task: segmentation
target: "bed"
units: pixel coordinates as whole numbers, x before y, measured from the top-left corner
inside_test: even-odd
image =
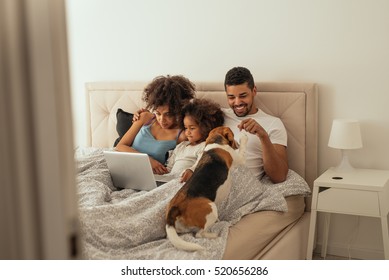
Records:
[[[83,253],[85,259],[274,259],[305,259],[308,235],[310,208],[310,191],[317,174],[317,85],[313,83],[263,82],[257,83],[258,94],[255,101],[258,107],[267,113],[281,118],[288,132],[288,157],[290,170],[286,182],[274,185],[266,177],[260,181],[248,179],[249,174],[245,167],[239,167],[232,171],[235,185],[229,197],[222,207],[220,221],[211,229],[221,236],[215,240],[197,240],[190,234],[185,234],[182,238],[202,244],[207,249],[201,252],[188,252],[177,250],[167,240],[164,231],[164,207],[180,186],[176,179],[151,192],[139,192],[131,190],[117,190],[113,185],[102,154],[102,150],[111,149],[118,136],[118,109],[130,113],[144,106],[141,98],[146,82],[120,81],[113,82],[90,82],[86,84],[87,138],[87,147],[77,148],[76,155],[78,170],[77,177],[79,198],[80,220],[83,238]],[[223,107],[228,107],[227,101],[222,83],[212,83],[196,82],[196,96],[200,98],[210,98],[216,101]]]

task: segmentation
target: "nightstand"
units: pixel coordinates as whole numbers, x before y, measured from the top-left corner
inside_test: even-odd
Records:
[[[307,252],[307,259],[312,259],[313,248],[316,225],[317,211],[324,212],[326,221],[324,228],[322,248],[322,258],[326,255],[330,217],[331,213],[337,213],[364,216],[375,217],[380,218],[381,222],[383,241],[385,259],[389,259],[389,240],[387,215],[389,211],[389,170],[355,169],[355,171],[342,173],[338,172],[333,168],[330,168],[314,181],[309,232]]]

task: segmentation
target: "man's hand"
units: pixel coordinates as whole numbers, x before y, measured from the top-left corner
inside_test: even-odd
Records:
[[[263,138],[264,136],[268,136],[268,135],[264,128],[253,119],[251,118],[249,118],[244,120],[238,125],[238,129],[247,131],[249,133],[256,135],[260,138]]]
[[[272,143],[265,129],[252,118],[249,118],[242,121],[238,126],[239,130],[244,130],[248,132],[257,136],[261,142],[263,154],[262,154],[264,170],[265,172],[270,178],[273,183],[278,183],[283,182],[286,178],[288,170],[287,156],[286,147],[282,145]]]

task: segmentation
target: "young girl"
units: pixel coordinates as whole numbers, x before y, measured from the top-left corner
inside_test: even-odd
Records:
[[[181,117],[181,125],[184,129],[187,140],[180,143],[173,151],[167,162],[167,169],[173,174],[181,174],[181,182],[185,182],[189,179],[193,172],[198,159],[200,158],[205,147],[205,141],[210,131],[214,128],[223,125],[224,121],[224,115],[218,104],[208,99],[194,99],[182,108]]]
[[[143,99],[146,103],[146,109],[152,110],[155,114],[149,112],[145,112],[140,115],[139,119],[135,121],[117,145],[115,150],[126,152],[138,152],[148,154],[154,174],[164,174],[168,172],[165,166],[167,152],[176,147],[176,145],[186,139],[180,127],[179,121],[180,111],[184,105],[194,98],[195,92],[195,85],[183,76],[159,76],[152,81],[145,89],[143,95]]]

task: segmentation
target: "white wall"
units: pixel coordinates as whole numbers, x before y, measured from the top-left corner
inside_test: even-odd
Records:
[[[190,1],[170,0],[146,0],[142,1],[130,0],[68,0],[69,45],[76,145],[85,145],[84,83],[89,81],[106,80],[138,80],[147,81],[158,75],[173,74],[182,74],[194,81],[223,81],[225,72],[234,66],[245,66],[249,68],[257,81],[306,81],[319,83],[319,171],[322,172],[330,166],[334,166],[340,159],[339,151],[326,147],[333,118],[358,118],[361,122],[364,148],[351,152],[351,160],[355,167],[389,169],[389,115],[387,111],[389,101],[389,0],[246,0],[242,1],[222,0],[194,0]],[[382,250],[381,236],[374,233],[379,231],[379,224],[369,218],[362,218],[359,223],[361,228],[353,244],[371,250]],[[334,225],[348,224],[341,232],[331,229],[329,245],[344,244],[347,240],[341,234],[348,236],[356,224],[352,218],[340,215],[332,220]],[[377,236],[374,240],[365,237],[370,235]]]

